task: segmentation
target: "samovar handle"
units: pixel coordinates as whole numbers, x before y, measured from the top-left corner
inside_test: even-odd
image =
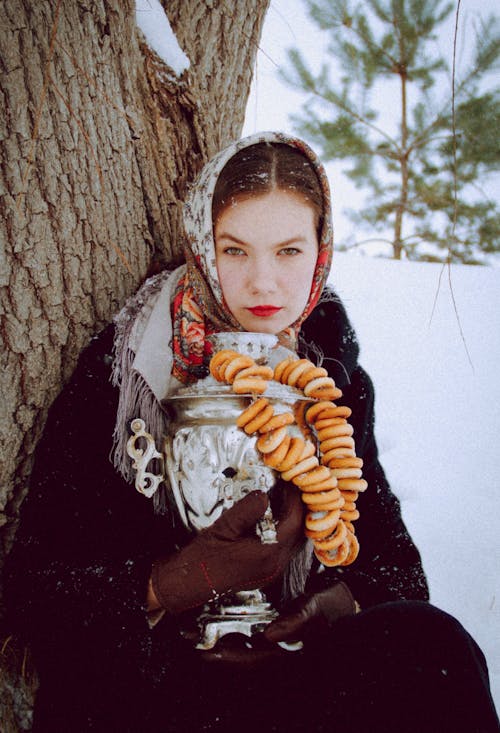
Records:
[[[127,442],[127,453],[133,460],[132,466],[137,472],[135,482],[135,488],[149,498],[151,498],[158,488],[159,484],[164,480],[163,474],[155,474],[147,471],[148,464],[154,459],[159,459],[163,461],[163,457],[161,453],[157,451],[154,438],[145,429],[145,422],[139,418],[132,420],[130,426],[133,434]],[[146,443],[146,449],[140,448],[136,445],[139,439],[143,439]]]

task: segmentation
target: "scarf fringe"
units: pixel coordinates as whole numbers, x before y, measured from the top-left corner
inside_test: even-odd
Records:
[[[115,318],[116,334],[114,344],[114,357],[111,380],[114,386],[119,387],[119,399],[111,455],[113,465],[128,483],[135,484],[135,471],[132,466],[132,461],[127,452],[127,442],[130,436],[130,422],[135,418],[139,417],[144,420],[147,430],[155,440],[157,449],[161,448],[165,427],[165,415],[158,401],[140,373],[133,369],[135,354],[130,344],[133,329],[142,311],[153,306],[170,271],[165,271],[149,279],[129,301]],[[156,513],[165,513],[168,508],[167,487],[162,483],[154,496],[154,505]]]
[[[304,592],[305,586],[311,570],[313,559],[313,546],[312,541],[308,539],[303,546],[292,559],[286,569],[283,577],[282,592],[282,601],[287,602],[295,598]]]

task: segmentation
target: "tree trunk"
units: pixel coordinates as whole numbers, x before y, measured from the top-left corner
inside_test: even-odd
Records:
[[[25,495],[33,451],[50,405],[71,373],[82,348],[111,318],[144,277],[153,258],[172,263],[181,259],[180,208],[187,187],[208,157],[240,134],[263,20],[269,0],[228,3],[224,0],[162,0],[172,27],[191,64],[180,78],[150,49],[136,25],[134,0],[5,0],[0,29],[0,315],[2,391],[0,414],[0,515],[3,553],[9,549],[20,503]]]

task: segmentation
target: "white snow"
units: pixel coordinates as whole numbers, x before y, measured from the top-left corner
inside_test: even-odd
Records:
[[[334,256],[332,281],[345,304],[361,343],[361,362],[374,380],[376,392],[376,432],[382,462],[392,487],[401,502],[404,520],[421,552],[431,591],[431,602],[455,616],[476,639],[487,658],[495,704],[500,707],[500,269],[459,265],[451,267],[451,292],[448,270],[437,264],[399,262],[338,253]],[[459,315],[454,310],[452,291]]]
[[[159,0],[136,0],[136,23],[143,33],[148,44],[179,77],[189,66],[191,62],[180,46],[173,32],[166,14]]]

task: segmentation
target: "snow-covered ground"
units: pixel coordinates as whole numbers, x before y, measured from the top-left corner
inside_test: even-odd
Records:
[[[376,431],[382,462],[396,496],[401,500],[404,519],[421,552],[430,585],[432,603],[457,617],[481,646],[487,658],[495,704],[500,707],[500,269],[453,265],[450,272],[436,264],[399,262],[336,253],[331,279],[346,305],[361,344],[361,362],[372,376],[376,390]]]

